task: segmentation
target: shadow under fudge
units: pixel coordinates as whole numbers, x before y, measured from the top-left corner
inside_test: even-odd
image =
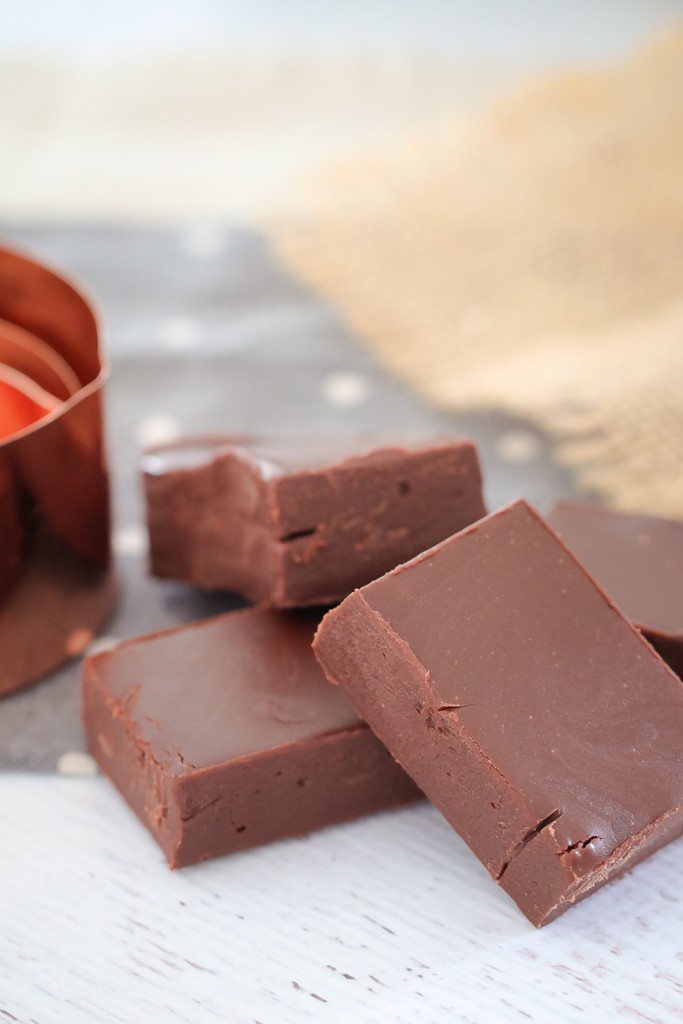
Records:
[[[443,437],[410,441],[374,437],[288,441],[217,437],[188,439],[150,451],[142,460],[151,552],[151,570],[156,575],[184,580],[202,588],[235,590],[254,602],[281,608],[332,604],[352,591],[486,514],[477,449],[470,441]]]
[[[346,701],[342,693],[326,681],[310,646],[321,613],[247,609],[123,643],[117,649],[86,659],[83,677],[83,716],[89,747],[103,772],[108,775],[161,847],[173,869],[282,838],[305,834],[323,827],[419,799],[422,794]]]
[[[313,647],[330,680],[337,683],[357,710],[535,925],[546,924],[577,901],[683,833],[683,685],[534,510],[519,501],[472,526],[351,595],[323,618]]]

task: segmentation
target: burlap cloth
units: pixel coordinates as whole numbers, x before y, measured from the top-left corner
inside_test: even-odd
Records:
[[[604,70],[557,74],[503,98],[477,119],[463,120],[322,174],[274,222],[279,249],[296,272],[330,297],[384,363],[430,399],[449,408],[495,407],[531,417],[556,439],[559,457],[577,467],[581,481],[621,506],[683,515],[683,31],[678,31],[631,58]]]

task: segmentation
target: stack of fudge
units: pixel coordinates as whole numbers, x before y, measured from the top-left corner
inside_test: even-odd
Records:
[[[487,516],[477,451],[471,441],[438,438],[425,442],[274,442],[216,437],[191,439],[151,451],[142,460],[153,573],[201,587],[237,591],[254,606],[126,643],[85,661],[82,710],[91,753],[156,839],[174,868],[429,797],[535,926],[546,923],[683,832],[683,685],[672,669],[683,672],[683,525],[654,517],[628,516],[585,505],[560,503],[546,521],[522,500]]]

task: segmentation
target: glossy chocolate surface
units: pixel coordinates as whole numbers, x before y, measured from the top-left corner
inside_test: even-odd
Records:
[[[310,647],[320,614],[272,612],[250,609],[125,643],[113,651],[87,660],[84,671],[84,718],[91,751],[160,843],[172,866],[180,866],[220,854],[306,831],[417,798],[417,790],[349,705],[341,692],[325,680]]]
[[[148,452],[143,461],[152,571],[157,575],[185,580],[203,588],[236,590],[255,602],[282,608],[331,603],[484,514],[479,463],[474,446],[469,441],[440,439],[405,443],[383,439],[270,441],[242,438],[195,438]]]
[[[554,506],[547,519],[550,524],[624,612],[642,631],[679,675],[683,673],[683,522],[652,516],[622,513],[590,505],[570,502],[560,502]]]
[[[170,772],[184,774],[186,767],[203,768],[315,736],[327,731],[355,726],[360,720],[339,690],[325,682],[310,649],[313,633],[321,615],[310,614],[292,615],[246,610],[130,642],[93,660],[90,670],[105,680],[110,697],[131,711],[138,736],[148,744],[155,760],[167,762]]]
[[[377,437],[355,438],[351,437],[299,438],[259,438],[246,435],[228,438],[218,435],[183,439],[151,450],[143,460],[143,471],[152,475],[160,475],[178,470],[207,467],[221,454],[231,453],[250,463],[264,481],[292,474],[334,469],[339,466],[366,465],[376,462],[381,464],[393,453],[421,452],[425,446],[424,441],[390,438],[383,440]]]
[[[536,925],[543,924],[683,830],[683,686],[534,511],[521,501],[479,522],[351,596],[322,620],[315,648],[329,678],[337,681],[360,713]]]

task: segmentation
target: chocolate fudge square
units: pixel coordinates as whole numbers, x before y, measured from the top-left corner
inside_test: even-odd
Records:
[[[314,646],[329,679],[337,683],[357,710],[535,925],[543,925],[683,832],[683,685],[532,508],[520,501],[488,517],[351,595],[323,618]]]
[[[151,550],[151,569],[155,575],[183,580],[205,589],[226,589],[240,592],[251,602],[281,608],[330,604],[485,514],[477,450],[470,441],[447,439],[401,443],[379,439],[302,441],[206,438],[187,440],[150,451],[142,460]]]
[[[115,649],[86,659],[83,678],[83,716],[89,747],[103,772],[109,776],[161,847],[171,867],[176,868],[285,837],[305,834],[320,828],[418,799],[421,793],[350,706],[340,691],[327,682],[313,655],[310,643],[320,615],[250,609],[126,642]]]

